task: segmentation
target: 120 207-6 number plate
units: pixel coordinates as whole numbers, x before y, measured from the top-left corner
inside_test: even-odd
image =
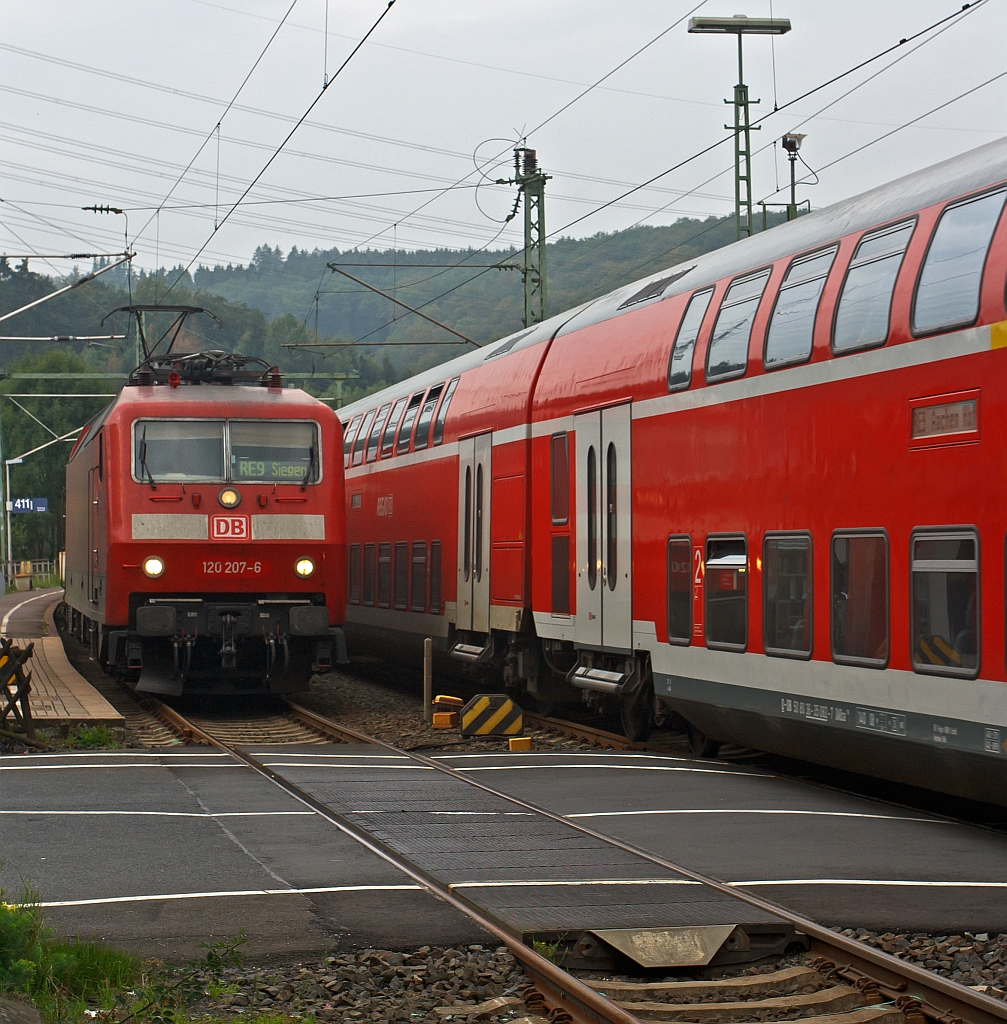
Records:
[[[229,560],[210,560],[202,562],[204,574],[258,574],[265,570],[262,561]]]

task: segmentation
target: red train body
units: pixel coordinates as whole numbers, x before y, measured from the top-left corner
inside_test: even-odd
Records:
[[[341,442],[339,421],[328,407],[298,389],[208,383],[174,385],[128,385],[83,432],[67,463],[67,534],[66,599],[76,629],[91,642],[94,658],[142,691],[175,694],[185,691],[236,692],[284,692],[306,687],[313,665],[324,667],[343,652],[342,625],[345,607],[345,550],[342,467],[337,456]]]
[[[619,701],[628,732],[643,735],[653,714],[686,726],[697,752],[730,741],[991,801],[1007,801],[1007,667],[1005,663],[1005,552],[1007,492],[1000,470],[1007,419],[1007,216],[1007,142],[998,142],[638,282],[346,408],[350,634],[405,638],[432,635],[456,658],[548,700],[580,691],[589,702]]]

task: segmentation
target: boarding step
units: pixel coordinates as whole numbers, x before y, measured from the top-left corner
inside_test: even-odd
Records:
[[[449,652],[449,656],[454,659],[468,664],[477,665],[483,664],[491,659],[494,648],[493,636],[487,636],[485,646],[460,642],[454,643]]]

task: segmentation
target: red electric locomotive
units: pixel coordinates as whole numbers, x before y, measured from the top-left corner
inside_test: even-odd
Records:
[[[169,354],[142,362],[112,403],[84,428],[67,465],[67,548],[65,596],[73,627],[90,642],[93,657],[139,691],[176,695],[184,692],[287,692],[306,687],[312,671],[344,660],[345,556],[342,467],[339,460],[340,426],[330,408],[300,390],[285,387],[279,372],[258,360],[217,351],[174,357]],[[172,307],[182,317],[201,310]]]
[[[645,736],[654,715],[685,725],[697,754],[730,741],[998,803],[1007,801],[1007,666],[1005,660],[1007,493],[999,469],[1007,416],[1007,216],[1007,140],[1002,140],[647,278],[344,409],[349,580],[348,627],[355,636],[433,637],[457,660],[549,700],[579,691],[588,702],[619,702],[628,733]]]

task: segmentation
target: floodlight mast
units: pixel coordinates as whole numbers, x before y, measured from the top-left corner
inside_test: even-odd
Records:
[[[736,239],[753,234],[751,164],[751,147],[750,132],[759,128],[750,124],[750,103],[759,103],[759,100],[750,101],[747,87],[744,83],[742,37],[747,34],[758,35],[782,35],[791,30],[791,20],[776,18],[749,18],[743,14],[728,18],[708,17],[694,17],[690,19],[688,31],[692,34],[735,34],[738,38],[738,83],[735,87],[733,100],[724,100],[735,107],[733,131],[735,135],[735,193]],[[742,222],[742,206],[745,210],[745,220]],[[729,131],[733,126],[724,125]]]

